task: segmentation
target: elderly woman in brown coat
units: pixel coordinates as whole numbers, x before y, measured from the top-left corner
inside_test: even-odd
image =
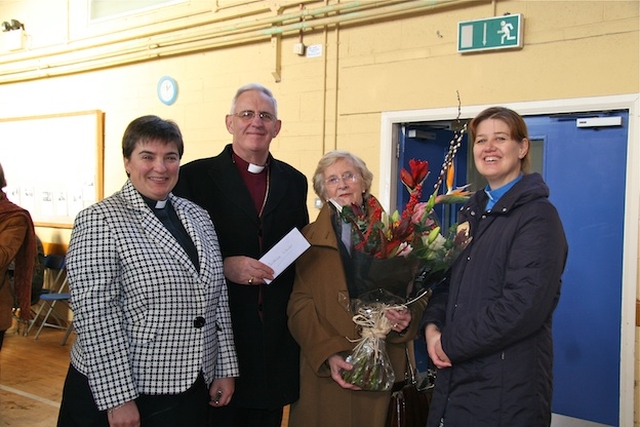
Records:
[[[294,427],[301,426],[380,427],[384,425],[390,398],[390,391],[364,391],[343,380],[340,373],[353,367],[344,360],[355,346],[360,334],[352,318],[354,314],[350,307],[353,284],[349,272],[349,259],[353,250],[347,230],[329,202],[325,203],[316,220],[302,231],[312,246],[299,259],[296,265],[296,277],[288,308],[290,331],[301,347],[300,386],[300,399],[291,406],[289,426]],[[342,206],[354,204],[362,205],[372,197],[369,192],[373,176],[361,159],[345,151],[332,151],[321,158],[313,178],[314,190],[323,201],[332,199]],[[412,313],[412,309],[388,310],[386,315],[393,327],[386,339],[386,347],[397,381],[404,378],[406,360],[405,343],[414,339],[418,323],[411,320],[420,318],[420,313]]]
[[[36,242],[34,229],[31,217],[27,211],[9,201],[2,190],[6,185],[3,168],[0,164],[0,347],[1,349],[5,331],[12,326],[12,310],[14,306],[14,297],[12,293],[8,271],[10,263],[15,260],[14,286],[17,299],[20,305],[20,315],[22,320],[26,321],[30,320],[30,303],[31,283],[36,252]]]

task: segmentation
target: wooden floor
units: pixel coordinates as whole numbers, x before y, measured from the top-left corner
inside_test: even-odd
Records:
[[[63,384],[69,364],[69,353],[75,334],[71,335],[65,346],[60,345],[65,331],[44,327],[37,340],[34,340],[35,331],[31,331],[30,336],[17,335],[14,330],[7,331],[0,355],[0,426],[25,427],[51,427],[56,425]]]
[[[69,352],[76,335],[72,333],[65,346],[60,345],[65,331],[44,327],[37,340],[34,340],[35,330],[27,337],[16,334],[14,330],[7,331],[0,355],[0,427],[55,427],[62,394],[62,388],[69,364]],[[285,409],[282,427],[288,426],[288,408]]]

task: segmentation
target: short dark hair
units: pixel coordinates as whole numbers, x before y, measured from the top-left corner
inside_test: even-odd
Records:
[[[162,142],[166,144],[175,143],[180,159],[184,152],[184,144],[181,132],[177,124],[170,120],[164,120],[154,115],[145,115],[134,120],[127,126],[122,139],[122,150],[124,158],[129,159],[138,143],[154,141]]]
[[[480,123],[488,119],[495,119],[503,122],[510,128],[511,136],[516,141],[521,142],[525,139],[529,139],[527,125],[523,118],[516,112],[505,107],[496,106],[485,109],[472,119],[469,125],[469,143],[473,144],[477,134],[477,129]],[[531,150],[529,145],[529,149],[526,154],[521,160],[521,171],[526,174],[530,173],[530,158],[529,154]]]

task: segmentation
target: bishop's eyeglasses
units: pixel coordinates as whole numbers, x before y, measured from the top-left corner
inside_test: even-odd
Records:
[[[235,116],[246,122],[252,121],[257,116],[265,123],[269,123],[273,122],[277,120],[273,114],[266,112],[258,112],[250,110],[245,110],[238,113],[234,113],[233,116]]]

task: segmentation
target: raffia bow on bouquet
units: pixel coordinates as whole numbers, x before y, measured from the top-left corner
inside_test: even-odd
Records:
[[[386,350],[386,337],[392,328],[384,313],[391,309],[402,310],[421,298],[428,298],[432,288],[444,278],[449,268],[471,240],[468,231],[468,224],[454,225],[443,233],[433,209],[437,203],[462,203],[472,194],[466,190],[467,186],[453,188],[454,177],[453,160],[462,138],[459,134],[452,141],[433,192],[426,202],[420,202],[423,184],[429,173],[429,162],[412,159],[409,163],[409,171],[403,168],[400,177],[411,196],[403,212],[387,215],[376,198],[369,195],[363,207],[354,205],[341,207],[335,202],[334,206],[344,221],[351,224],[353,253],[345,268],[350,274],[350,295],[354,321],[360,328],[361,338],[346,360],[353,365],[352,371],[343,371],[343,379],[365,390],[387,391],[391,389],[395,378]],[[445,174],[447,186],[446,194],[438,194]]]
[[[396,309],[404,307],[403,300],[385,290],[380,288],[366,292],[353,302],[355,314],[352,319],[361,329],[361,336],[351,353],[345,360],[354,366],[351,371],[344,371],[342,376],[344,380],[359,387],[364,390],[382,391],[391,389],[395,381],[395,375],[387,353],[385,343],[386,337],[392,328],[391,321],[385,316],[385,312],[390,309]]]

